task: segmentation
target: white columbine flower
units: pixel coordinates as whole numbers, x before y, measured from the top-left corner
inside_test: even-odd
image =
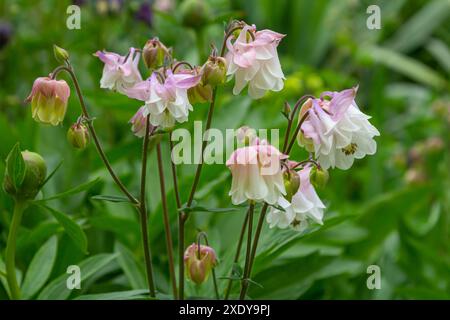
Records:
[[[131,48],[127,56],[122,56],[116,53],[111,52],[97,51],[95,55],[106,65],[104,65],[103,74],[100,83],[101,88],[104,88],[120,92],[124,94],[126,89],[130,88],[142,79],[138,69],[138,66],[140,55],[134,48]]]
[[[304,231],[311,220],[319,224],[323,224],[323,213],[325,206],[320,199],[311,183],[309,178],[311,167],[307,166],[296,173],[300,176],[300,186],[297,192],[292,197],[291,201],[289,201],[283,197],[279,197],[277,204],[282,210],[274,207],[270,207],[266,220],[269,224],[271,228],[276,227],[283,229],[289,227],[298,231]]]
[[[352,166],[355,158],[360,159],[367,155],[373,155],[376,151],[376,144],[374,137],[380,135],[379,131],[368,121],[371,117],[361,112],[354,100],[357,91],[357,87],[339,92],[327,92],[323,93],[320,99],[313,99],[306,102],[312,105],[308,111],[308,116],[301,127],[301,144],[306,145],[305,141],[313,144],[313,150],[318,161],[322,167],[326,169],[335,167],[346,170]],[[326,100],[325,97],[330,97],[332,100]]]
[[[256,27],[246,25],[241,31],[237,39],[233,43],[231,36],[227,41],[228,52],[226,57],[228,68],[227,75],[235,75],[235,85],[233,91],[235,95],[239,94],[248,83],[248,91],[250,96],[255,99],[261,98],[267,90],[274,91],[280,91],[283,87],[285,78],[278,58],[277,47],[284,35],[275,32],[270,30],[263,30],[255,32]],[[254,39],[248,35],[250,33],[254,35]]]

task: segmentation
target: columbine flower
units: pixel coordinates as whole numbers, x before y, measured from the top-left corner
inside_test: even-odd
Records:
[[[266,220],[272,228],[276,226],[282,229],[289,227],[293,228],[294,230],[301,231],[305,230],[311,220],[322,225],[323,213],[325,206],[317,195],[315,190],[309,179],[311,169],[310,165],[297,172],[300,179],[300,186],[297,192],[292,197],[291,201],[289,201],[284,197],[279,197],[277,204],[280,207],[284,209],[282,210],[277,208],[271,207],[267,215]]]
[[[101,88],[104,88],[117,91],[121,93],[125,93],[125,90],[133,86],[142,79],[138,69],[138,65],[140,56],[139,52],[136,53],[135,49],[131,48],[127,56],[120,56],[119,54],[110,52],[97,51],[95,55],[105,64],[102,77],[100,83]]]
[[[30,94],[25,101],[31,102],[32,112],[32,116],[36,121],[56,126],[63,121],[67,108],[67,104],[70,93],[70,89],[67,83],[63,80],[55,80],[48,77],[40,77],[35,80]]]
[[[194,243],[185,250],[184,256],[184,261],[187,275],[194,283],[199,284],[203,283],[208,277],[211,271],[215,266],[217,262],[217,258],[215,252],[211,247],[203,245],[198,246],[198,244]]]
[[[140,138],[144,137],[146,130],[146,119],[148,114],[149,114],[148,110],[146,106],[142,106],[137,112],[131,119],[131,120],[128,122],[132,124],[132,128],[131,129],[134,134],[138,137]],[[151,127],[149,131],[150,132],[151,131]]]
[[[241,148],[239,148],[232,153],[226,164],[230,168],[232,175],[232,185],[229,194],[232,198],[232,203],[236,205],[244,202],[247,200],[260,201],[264,201],[270,204],[274,204],[280,196],[286,194],[281,168],[281,160],[288,157],[281,153],[278,149],[264,141],[255,140],[255,144]]]
[[[174,126],[176,121],[181,122],[187,121],[189,112],[193,109],[188,99],[187,90],[197,84],[200,80],[201,75],[195,76],[188,74],[174,74],[169,70],[163,84],[160,82],[155,72],[149,79],[136,84],[135,86],[127,90],[126,93],[130,98],[134,98],[145,102],[146,111],[150,116],[150,123],[155,126],[159,126],[163,128],[170,128]]]
[[[312,145],[317,159],[321,166],[326,169],[337,167],[344,170],[350,168],[353,163],[355,158],[360,159],[367,155],[373,155],[376,151],[376,143],[373,138],[381,133],[367,120],[371,118],[359,110],[354,100],[358,88],[354,88],[337,92],[327,92],[323,93],[320,99],[313,99],[306,102],[312,106],[307,111],[309,116],[302,125],[301,130],[303,135],[301,144],[305,144],[305,140],[309,140]],[[332,100],[325,100],[324,97],[330,97]]]
[[[237,39],[232,44],[232,36],[227,41],[227,47],[229,51],[226,56],[228,67],[227,75],[235,75],[235,85],[233,91],[235,95],[239,94],[248,83],[249,87],[248,91],[250,96],[255,99],[261,98],[267,90],[276,91],[280,91],[284,85],[284,75],[281,68],[277,52],[277,47],[284,35],[275,32],[270,30],[264,30],[255,32],[256,28],[246,25],[241,31]],[[248,35],[249,31],[254,34],[254,39]]]

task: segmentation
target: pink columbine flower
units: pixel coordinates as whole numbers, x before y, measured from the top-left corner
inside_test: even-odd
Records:
[[[256,31],[255,26],[250,26],[246,25],[241,31],[237,39],[233,43],[231,36],[227,41],[228,52],[226,56],[228,68],[227,75],[235,75],[235,85],[233,91],[235,95],[239,94],[248,83],[248,91],[250,96],[255,99],[261,98],[267,90],[274,91],[280,91],[283,87],[285,78],[281,68],[278,56],[277,49],[278,44],[285,35],[269,30]],[[254,39],[248,35],[249,31],[254,34]]]
[[[276,148],[268,143],[264,140],[255,139],[254,145],[239,148],[232,153],[226,164],[230,168],[232,175],[232,185],[229,194],[232,199],[232,203],[236,205],[240,204],[248,200],[257,201],[264,201],[270,204],[274,204],[280,196],[286,194],[281,167],[281,160],[288,158]]]
[[[133,124],[132,125],[131,129],[134,134],[138,137],[140,138],[144,137],[146,130],[146,120],[148,113],[147,107],[146,106],[142,106],[130,120],[129,123]],[[152,126],[150,123],[150,127],[149,132],[153,131],[152,130]]]
[[[289,201],[283,197],[279,197],[277,204],[282,210],[274,207],[270,207],[266,220],[269,224],[271,228],[276,227],[283,229],[289,227],[298,231],[304,231],[311,220],[319,224],[323,224],[323,213],[325,206],[320,199],[310,181],[309,175],[310,177],[311,166],[307,166],[297,172],[300,179],[300,186],[298,190]]]
[[[183,122],[187,121],[189,111],[194,110],[188,99],[187,90],[195,85],[200,81],[201,75],[181,74],[173,74],[169,69],[163,83],[161,83],[156,73],[153,73],[151,77],[145,81],[140,82],[131,88],[126,90],[126,95],[132,98],[140,100],[145,102],[146,111],[150,116],[150,123],[155,126],[159,126],[163,128],[169,128],[174,126],[176,122]]]
[[[211,271],[215,266],[217,262],[217,258],[214,249],[208,246],[203,245],[197,246],[199,245],[193,242],[186,250],[184,254],[184,261],[187,275],[195,284],[200,284],[207,280],[208,276]]]
[[[304,136],[302,144],[309,139],[313,146],[313,150],[317,159],[322,167],[326,169],[335,167],[346,170],[352,166],[355,158],[360,159],[367,155],[373,155],[376,151],[376,144],[374,137],[380,135],[379,131],[368,121],[371,117],[360,111],[354,99],[357,91],[357,87],[339,92],[324,92],[319,99],[313,99],[306,102],[311,104],[311,108],[308,111],[308,117],[301,127],[301,134]],[[328,96],[330,100],[325,99]]]
[[[36,121],[55,126],[63,121],[67,108],[67,104],[70,93],[70,89],[65,80],[55,80],[48,77],[39,77],[34,82],[31,92],[25,101],[31,102],[32,116]]]
[[[116,53],[103,51],[97,51],[95,55],[105,64],[102,77],[100,83],[101,88],[104,88],[124,93],[126,89],[131,87],[142,80],[138,67],[140,57],[140,53],[133,48],[131,48],[127,56],[122,56]]]

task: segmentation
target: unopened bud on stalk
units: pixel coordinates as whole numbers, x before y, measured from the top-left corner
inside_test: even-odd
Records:
[[[58,62],[63,63],[69,59],[69,53],[64,49],[56,45],[53,45],[53,49],[54,55],[55,57]]]
[[[187,277],[196,284],[200,284],[207,280],[208,276],[211,271],[215,266],[217,262],[215,251],[211,247],[203,245],[198,246],[198,244],[194,243],[185,250],[184,256],[184,260]]]
[[[285,102],[283,107],[282,114],[288,119],[290,119],[291,109],[291,108],[288,102]]]
[[[169,55],[169,51],[165,45],[156,38],[154,38],[147,41],[142,51],[143,60],[148,69],[155,69],[162,66],[164,64],[165,58]]]
[[[19,199],[23,199],[30,200],[35,198],[45,180],[47,172],[47,167],[45,161],[39,154],[28,151],[22,151],[20,154],[24,162],[24,174],[22,182],[15,187],[12,178],[9,174],[10,170],[8,160],[3,184],[4,190],[11,195]]]
[[[329,174],[327,170],[323,168],[318,168],[317,166],[313,166],[313,167],[310,172],[310,181],[313,186],[318,189],[323,189],[326,185],[329,179]]]
[[[203,27],[208,23],[211,16],[211,9],[207,1],[203,0],[185,0],[181,3],[180,8],[182,20],[183,25],[195,29],[199,29]]]
[[[283,176],[284,184],[286,192],[285,198],[290,202],[292,198],[297,192],[300,187],[300,178],[298,174],[295,170],[290,169],[285,171],[284,170]]]
[[[67,133],[67,138],[70,144],[74,147],[78,149],[83,149],[89,144],[90,138],[89,131],[86,125],[82,124],[84,123],[77,122],[70,127]]]
[[[213,86],[213,87],[224,83],[226,79],[226,75],[227,67],[226,60],[222,57],[210,56],[207,61],[202,68],[202,81],[204,85],[209,85]]]

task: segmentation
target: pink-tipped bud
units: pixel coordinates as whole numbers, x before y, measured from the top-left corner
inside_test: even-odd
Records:
[[[184,260],[186,272],[188,278],[197,284],[203,283],[208,277],[211,271],[215,266],[217,262],[216,254],[214,250],[210,247],[203,245],[198,246],[198,244],[194,243],[185,250],[184,256]]]
[[[83,149],[89,144],[90,138],[89,131],[87,127],[83,123],[79,123],[77,122],[70,127],[67,133],[67,138],[70,144],[74,147],[78,149]]]
[[[48,77],[38,77],[33,84],[32,90],[26,101],[31,103],[32,111],[32,115],[35,120],[39,122],[56,126],[64,119],[67,108],[67,104],[70,93],[70,89],[65,80],[55,80]]]
[[[142,51],[143,60],[148,69],[155,69],[162,66],[166,57],[166,56],[170,55],[169,51],[165,45],[156,38],[154,38],[147,41]]]
[[[216,86],[224,83],[226,79],[227,64],[225,58],[221,57],[210,56],[207,61],[202,68],[202,81],[204,85]]]
[[[146,120],[148,113],[147,108],[146,106],[142,106],[131,119],[131,120],[128,122],[132,124],[131,130],[136,136],[140,138],[144,137],[146,130]]]

